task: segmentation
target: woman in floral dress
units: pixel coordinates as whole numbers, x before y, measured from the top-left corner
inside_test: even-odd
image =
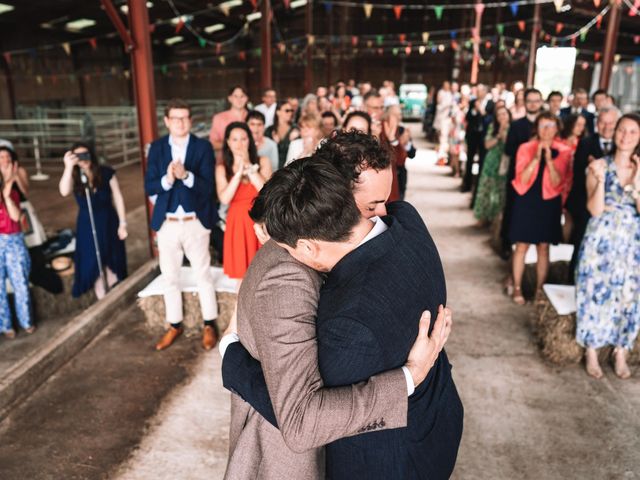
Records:
[[[602,377],[596,349],[608,345],[614,346],[614,371],[621,379],[632,376],[626,361],[628,351],[632,349],[640,328],[640,170],[639,166],[640,118],[637,114],[626,114],[618,121],[614,136],[615,149],[611,156],[592,161],[589,165],[587,176],[587,206],[591,215],[580,251],[576,275],[577,301],[577,342],[586,348],[585,359],[587,373],[596,378]]]
[[[503,209],[506,189],[506,172],[500,172],[500,166],[511,118],[509,110],[505,107],[497,107],[494,121],[489,127],[485,141],[487,152],[479,181],[474,210],[474,215],[478,221],[478,227],[484,226],[493,220]]]

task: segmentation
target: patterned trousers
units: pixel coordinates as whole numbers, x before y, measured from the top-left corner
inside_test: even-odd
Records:
[[[18,321],[23,330],[33,326],[31,315],[31,304],[29,290],[30,257],[24,242],[24,234],[18,233],[16,234],[0,234],[0,333],[13,329],[12,325],[6,286],[6,281],[8,277],[14,292],[15,306]]]

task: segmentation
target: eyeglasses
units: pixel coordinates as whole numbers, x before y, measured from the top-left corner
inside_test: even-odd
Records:
[[[547,122],[545,123],[540,123],[538,127],[542,129],[557,128],[557,124],[554,122]]]
[[[285,113],[292,113],[295,111],[292,109],[283,109],[282,111]]]
[[[176,123],[179,122],[185,122],[190,120],[190,117],[168,117],[169,120]]]

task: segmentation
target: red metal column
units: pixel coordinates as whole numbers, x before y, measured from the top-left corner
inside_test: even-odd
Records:
[[[307,39],[306,61],[305,70],[304,93],[306,94],[312,91],[313,85],[313,45],[311,40],[313,33],[313,0],[308,0],[307,2],[305,14],[305,27]]]
[[[270,0],[262,0],[261,9],[262,16],[261,19],[261,89],[273,87],[272,82],[272,62],[271,39],[271,4]]]
[[[475,25],[475,32],[477,36],[474,39],[473,58],[472,62],[471,71],[470,83],[475,85],[478,81],[479,69],[479,63],[480,53],[479,55],[481,33],[482,17],[482,11],[476,10]],[[477,0],[476,3],[481,4],[483,0]]]
[[[610,15],[608,20],[604,51],[600,74],[599,84],[599,88],[608,90],[609,86],[617,43],[621,14],[622,5],[620,0],[614,0],[611,4],[611,8]]]
[[[128,0],[129,16],[129,24],[134,47],[131,52],[133,89],[137,112],[142,172],[144,177],[147,165],[147,153],[149,144],[158,137],[155,90],[153,73],[152,54],[150,33],[148,12],[145,0]],[[154,241],[155,233],[149,228],[149,243],[151,255],[158,256]],[[147,199],[146,203],[148,225],[151,217],[153,206]]]
[[[530,46],[529,59],[527,74],[527,81],[526,83],[527,87],[533,87],[535,73],[536,59],[538,44],[538,36],[540,32],[540,16],[541,4],[537,3],[534,9],[534,22],[532,30]]]

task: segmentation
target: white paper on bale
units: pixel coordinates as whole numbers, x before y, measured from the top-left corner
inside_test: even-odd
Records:
[[[574,286],[567,285],[545,284],[543,287],[544,292],[559,315],[568,315],[576,312],[576,292]]]
[[[551,263],[562,261],[570,262],[571,258],[573,254],[574,246],[570,244],[560,244],[556,245],[551,245],[549,254]],[[537,263],[537,255],[536,246],[531,244],[527,252],[525,258],[525,264],[533,264]]]
[[[218,267],[210,267],[211,272],[213,277],[216,291],[222,292],[237,293],[238,281],[230,278],[224,274],[222,268]],[[180,277],[181,291],[189,293],[198,293],[195,275],[191,267],[181,267]],[[165,287],[165,283],[162,274],[160,274],[140,292],[138,293],[138,297],[142,298],[157,295],[163,295]]]

